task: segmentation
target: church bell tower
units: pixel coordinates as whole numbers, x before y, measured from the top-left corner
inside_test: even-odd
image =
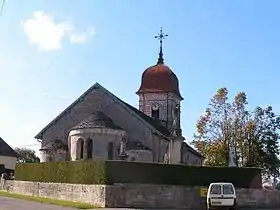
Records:
[[[159,56],[156,65],[151,66],[144,71],[142,75],[141,85],[139,89],[136,93],[139,97],[139,110],[151,117],[158,120],[172,133],[177,136],[181,136],[181,127],[180,123],[181,109],[181,102],[183,99],[180,93],[179,88],[179,82],[177,77],[174,73],[168,66],[164,64],[162,42],[168,35],[163,32],[161,27],[160,33],[154,37],[159,40],[160,44]]]

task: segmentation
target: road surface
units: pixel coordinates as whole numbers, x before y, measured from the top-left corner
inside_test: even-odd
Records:
[[[47,204],[44,204],[36,202],[19,199],[17,199],[6,197],[1,197],[0,195],[0,210],[77,210],[76,208],[64,207]],[[104,210],[123,210],[120,208],[116,209],[112,208],[111,209],[107,208],[101,208]],[[129,210],[127,207],[126,209],[122,209],[125,210]],[[280,210],[280,208],[278,209],[273,209],[276,210]],[[260,210],[266,210],[264,209],[257,209]],[[99,210],[101,209],[97,209],[95,210]],[[129,209],[132,210],[134,209]]]
[[[53,205],[45,204],[29,201],[24,200],[20,199],[16,199],[7,197],[1,197],[0,195],[0,210],[40,210],[75,210],[75,208],[63,207]]]

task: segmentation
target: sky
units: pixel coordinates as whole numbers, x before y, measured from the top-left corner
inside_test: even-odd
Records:
[[[182,105],[182,123],[183,135],[190,141],[195,131],[196,122],[207,106],[211,98],[220,87],[228,87],[230,97],[241,91],[247,92],[250,110],[257,106],[272,105],[275,112],[280,113],[279,81],[280,73],[280,24],[279,1],[236,0],[232,1],[217,0],[213,1],[181,0],[143,0],[139,1],[123,0],[7,0],[0,20],[0,136],[13,147],[25,147],[38,150],[40,145],[34,137],[46,125],[85,91],[96,82],[133,106],[138,106],[138,98],[135,93],[140,85],[142,72],[157,61],[159,44],[155,38],[162,26],[168,37],[163,43],[165,63],[173,70],[179,79],[181,93],[184,98]]]

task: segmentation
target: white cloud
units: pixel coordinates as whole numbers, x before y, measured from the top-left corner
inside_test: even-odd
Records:
[[[79,44],[87,42],[92,35],[93,35],[92,30],[88,33],[76,33],[76,27],[71,22],[67,21],[55,21],[52,16],[45,13],[41,11],[37,11],[33,13],[33,17],[26,20],[22,22],[23,29],[28,38],[31,43],[38,45],[39,49],[45,51],[52,51],[57,50],[62,48],[62,41],[69,36],[70,42]]]
[[[89,41],[89,40],[95,33],[93,29],[90,29],[88,33],[74,33],[70,35],[70,42],[72,43],[83,44]]]

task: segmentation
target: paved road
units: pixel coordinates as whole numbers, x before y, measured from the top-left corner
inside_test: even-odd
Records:
[[[34,202],[18,199],[11,198],[5,197],[1,197],[0,195],[0,210],[75,210],[75,208],[63,207],[53,205],[45,204]]]
[[[1,197],[0,195],[0,210],[78,210],[75,208],[63,207],[52,205],[39,203],[37,202],[28,201],[20,199],[16,199],[7,197]],[[129,210],[128,208],[124,209],[120,208],[116,209],[112,208],[111,209],[107,208],[102,209],[105,210]],[[257,209],[260,210],[266,210],[264,209]],[[280,209],[273,209],[276,210],[280,210]],[[95,210],[99,210],[101,209],[97,209]],[[134,209],[129,209],[132,210]]]

